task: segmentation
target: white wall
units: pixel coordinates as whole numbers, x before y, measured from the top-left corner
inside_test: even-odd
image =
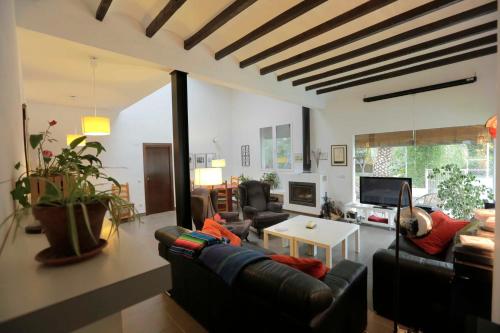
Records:
[[[0,221],[12,212],[13,206],[9,191],[12,189],[13,179],[17,176],[14,172],[14,164],[18,161],[23,161],[23,145],[21,101],[20,70],[16,32],[16,26],[13,0],[1,0],[0,5],[0,48],[1,52],[0,61],[0,117],[2,121],[2,128],[0,131],[1,153],[0,164]]]
[[[478,81],[472,84],[369,103],[363,103],[362,89],[353,94],[337,94],[328,104],[326,110],[315,110],[311,116],[311,148],[320,148],[324,151],[329,151],[331,144],[348,144],[348,167],[330,166],[330,161],[321,161],[318,171],[328,176],[328,194],[341,203],[346,203],[352,201],[353,191],[353,171],[352,164],[354,135],[359,134],[406,130],[483,124],[496,110],[495,84],[496,80],[495,73],[490,70],[496,66],[495,56],[481,59],[477,66],[473,66],[477,70]],[[440,79],[439,72],[433,72],[434,83],[445,82],[453,77],[457,78],[467,77],[453,72],[456,67],[442,69],[449,72],[449,79],[444,75]],[[379,93],[385,93],[408,88],[402,87],[383,88],[384,85],[391,86],[390,82],[379,84]],[[408,87],[418,87],[424,84],[405,82]],[[418,73],[423,77],[430,73]]]
[[[267,97],[236,91],[234,90],[232,100],[232,166],[231,171],[233,175],[238,175],[243,174],[258,180],[266,170],[261,170],[260,145],[259,128],[287,124],[291,124],[292,132],[292,158],[294,153],[302,153],[302,106],[282,101]],[[241,145],[250,145],[250,167],[241,167]],[[302,172],[302,161],[295,163],[292,170],[287,172]],[[277,175],[281,174],[287,171],[280,171]]]

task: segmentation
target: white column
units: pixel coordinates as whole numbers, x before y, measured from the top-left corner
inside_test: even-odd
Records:
[[[492,320],[500,325],[500,220],[496,227],[495,248],[495,257],[493,279],[492,306]],[[498,141],[498,135],[495,143],[496,147],[495,152],[496,164],[495,168],[496,174],[495,178],[496,186],[496,215],[500,219],[500,175],[499,171],[500,161],[500,153],[498,149],[499,139]],[[496,82],[497,100],[497,119],[500,119],[500,97],[499,99],[500,91],[500,53],[497,53],[497,78]],[[496,12],[499,19],[500,19],[500,12]],[[500,37],[500,31],[498,33]]]
[[[12,186],[12,181],[15,177],[14,168],[14,164],[18,161],[23,161],[22,113],[20,66],[16,30],[14,0],[0,0],[0,48],[1,52],[0,59],[0,120],[1,118],[0,140],[0,222],[12,209],[12,201],[9,193]]]

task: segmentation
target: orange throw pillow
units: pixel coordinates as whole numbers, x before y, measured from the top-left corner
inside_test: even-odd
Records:
[[[230,240],[230,245],[237,246],[241,246],[241,239],[236,235],[215,221],[207,218],[204,222],[204,226],[203,227],[202,232],[208,233],[216,237],[224,237]],[[221,236],[215,236],[214,233],[217,233]]]
[[[224,219],[222,219],[221,215],[218,213],[217,213],[213,216],[213,220],[214,220],[219,223],[221,224],[225,224],[226,222],[226,220]]]
[[[293,257],[286,255],[271,255],[270,258],[275,261],[284,264],[301,271],[316,278],[321,280],[325,277],[329,270],[320,260],[311,258],[299,258]]]

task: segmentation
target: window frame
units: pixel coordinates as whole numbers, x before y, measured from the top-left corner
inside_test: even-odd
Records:
[[[294,167],[293,154],[293,125],[290,121],[290,123],[282,123],[275,125],[271,125],[259,127],[259,146],[260,166],[260,170],[264,172],[274,171],[277,172],[289,172],[293,171]],[[290,126],[290,157],[291,159],[290,168],[278,168],[277,165],[277,127],[285,125]],[[262,143],[261,130],[265,128],[269,128],[269,126],[272,130],[272,137],[273,143],[272,148],[273,146],[272,153],[272,168],[264,168],[263,164]]]

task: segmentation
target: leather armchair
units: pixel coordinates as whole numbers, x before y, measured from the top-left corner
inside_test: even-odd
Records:
[[[282,212],[282,204],[270,201],[270,186],[266,183],[252,180],[243,183],[239,185],[239,190],[244,219],[252,219],[252,226],[257,230],[259,237],[260,237],[264,228],[271,226],[288,219],[289,215],[290,214]]]
[[[197,230],[202,230],[205,219],[212,217],[217,213],[217,206],[216,204],[218,195],[216,190],[209,190],[205,188],[196,188],[191,193],[191,210],[193,221]],[[220,212],[220,217],[226,221],[225,227],[242,239],[247,239],[251,222],[250,220],[241,221],[238,212]]]

